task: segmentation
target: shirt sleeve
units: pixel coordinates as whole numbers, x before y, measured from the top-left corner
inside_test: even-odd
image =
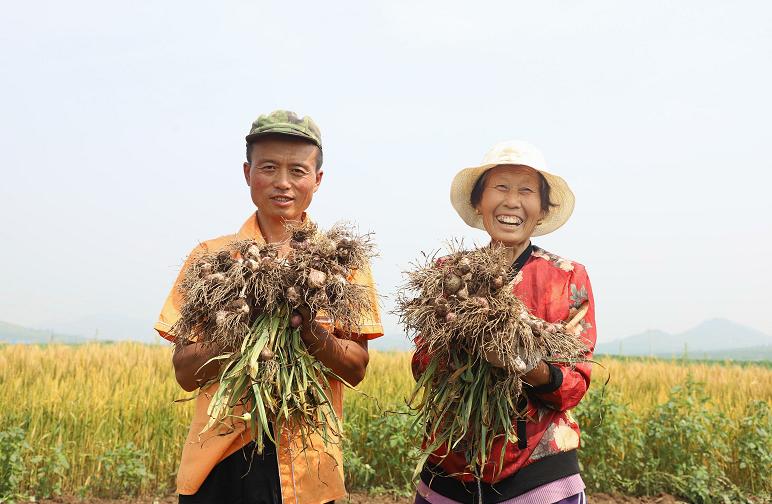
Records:
[[[548,406],[559,411],[564,411],[576,407],[589,387],[591,371],[591,362],[582,362],[574,365],[564,364],[549,364],[551,378],[549,383],[532,389],[532,393]],[[574,332],[588,346],[583,358],[587,360],[591,360],[596,342],[596,333],[594,303],[592,290],[588,276],[584,267],[577,264],[569,278],[566,289],[564,302],[568,305],[568,319],[569,321],[584,303],[588,302],[588,309],[585,315],[574,328]]]
[[[353,284],[364,286],[368,288],[368,295],[370,299],[370,309],[362,315],[359,322],[355,328],[351,328],[350,334],[345,328],[341,327],[336,324],[335,333],[338,337],[344,336],[348,339],[359,340],[371,340],[384,335],[381,319],[377,292],[370,267],[357,269],[349,281]]]
[[[207,252],[208,248],[202,243],[192,250],[186,259],[178,274],[176,279],[165,301],[154,327],[161,337],[171,342],[175,342],[175,336],[171,332],[173,325],[180,319],[180,311],[184,302],[182,294],[179,287],[190,264],[197,257]]]

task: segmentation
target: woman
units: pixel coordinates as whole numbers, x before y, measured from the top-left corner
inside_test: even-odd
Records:
[[[461,170],[452,180],[451,201],[457,212],[468,225],[485,230],[491,237],[491,246],[505,247],[512,263],[514,292],[535,316],[549,323],[564,321],[587,343],[589,358],[596,339],[592,290],[583,265],[559,257],[531,244],[531,237],[553,232],[567,221],[573,211],[574,197],[564,179],[544,171],[545,163],[540,152],[530,144],[518,140],[498,143],[485,157],[482,165]],[[564,365],[538,359],[530,361],[522,378],[526,395],[520,405],[526,412],[525,420],[517,421],[517,443],[506,443],[503,464],[499,465],[499,456],[491,456],[479,482],[466,468],[467,464],[464,453],[437,451],[425,466],[417,489],[416,504],[491,503],[522,504],[582,504],[586,501],[577,456],[579,428],[569,411],[577,405],[587,390],[590,378],[590,364]],[[413,373],[419,376],[429,359],[419,346],[413,358]],[[501,367],[500,355],[487,355],[487,360],[493,365]],[[494,443],[492,454],[501,453],[503,439]]]

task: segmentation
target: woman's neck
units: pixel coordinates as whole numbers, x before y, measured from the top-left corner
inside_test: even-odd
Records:
[[[530,244],[530,239],[521,244],[508,244],[501,242],[495,241],[491,241],[490,247],[501,247],[505,249],[507,259],[509,263],[512,263],[527,249]]]

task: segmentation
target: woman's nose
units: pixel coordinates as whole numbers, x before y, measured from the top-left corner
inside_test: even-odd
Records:
[[[504,202],[505,206],[509,208],[520,208],[521,204],[520,193],[513,191],[508,194]]]

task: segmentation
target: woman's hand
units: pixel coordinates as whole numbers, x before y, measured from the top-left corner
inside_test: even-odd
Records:
[[[503,359],[499,352],[495,350],[491,349],[486,349],[488,350],[484,350],[484,357],[487,362],[491,365],[498,368],[504,368],[506,367]]]
[[[543,360],[539,360],[534,368],[523,375],[522,380],[535,388],[550,383],[551,379],[551,374],[549,365]]]
[[[523,377],[523,381],[535,387],[541,386],[550,383],[551,379],[551,372],[550,367],[546,361],[540,359],[536,364],[536,366],[526,372]],[[565,325],[565,329],[571,331],[576,327],[581,327],[580,324],[589,309],[589,303],[585,302],[578,308],[576,312]],[[535,323],[531,327],[536,330],[545,330],[548,332],[552,332],[556,331],[560,324],[551,323],[535,318]]]
[[[484,349],[483,355],[486,361],[491,365],[495,367],[505,369],[509,372],[519,374],[523,374],[529,371],[534,366],[529,366],[519,355],[515,355],[513,359],[509,359],[504,356],[496,349]]]
[[[539,357],[532,357],[531,363],[526,363],[519,355],[514,357],[511,363],[507,363],[501,355],[495,350],[484,350],[484,357],[488,363],[495,367],[506,369],[509,373],[515,373],[522,376],[523,381],[533,386],[538,386],[548,383],[550,379],[550,374],[549,367],[544,360]]]

